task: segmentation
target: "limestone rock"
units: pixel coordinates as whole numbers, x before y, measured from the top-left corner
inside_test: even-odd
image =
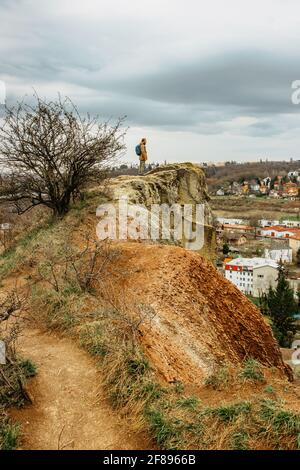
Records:
[[[209,203],[209,197],[206,184],[204,172],[199,166],[191,163],[177,163],[158,167],[141,176],[121,176],[110,180],[102,190],[109,201],[116,202],[123,197],[127,198],[128,203],[140,205],[150,209],[152,204],[177,204],[181,205],[188,204],[203,204],[204,210],[205,243],[199,252],[211,260],[215,259],[216,246],[215,231],[212,225],[212,215]]]

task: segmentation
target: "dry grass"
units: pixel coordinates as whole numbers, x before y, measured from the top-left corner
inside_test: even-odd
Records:
[[[19,426],[10,421],[7,410],[10,406],[19,407],[24,405],[29,400],[25,387],[26,381],[36,374],[36,369],[34,364],[30,361],[17,356],[14,345],[16,334],[15,327],[4,333],[0,330],[0,338],[6,343],[6,364],[0,366],[0,450],[11,450],[16,448],[19,431]]]
[[[260,219],[264,218],[276,220],[277,219],[294,217],[299,214],[299,201],[290,201],[285,199],[253,198],[238,196],[230,196],[218,197],[216,196],[211,198],[210,206],[215,216],[222,217],[247,218]]]

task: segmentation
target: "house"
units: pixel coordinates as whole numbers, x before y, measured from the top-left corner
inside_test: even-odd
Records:
[[[278,264],[274,261],[269,259],[256,257],[257,258],[237,258],[230,261],[225,264],[225,278],[237,286],[243,293],[258,297],[269,289],[270,286],[275,287],[277,283],[278,271]]]
[[[270,188],[271,182],[271,178],[269,177],[267,177],[262,180],[262,185],[268,188]]]
[[[249,222],[244,219],[236,218],[229,218],[217,217],[216,220],[220,225],[244,225],[248,223]]]
[[[217,190],[216,195],[219,196],[224,196],[225,194],[224,190],[221,188]]]
[[[300,230],[295,228],[288,228],[278,225],[276,226],[267,227],[259,228],[257,231],[257,236],[275,238],[288,238],[299,235],[300,238]]]
[[[249,188],[249,183],[246,181],[244,181],[241,187],[241,190],[243,195],[247,195],[249,192],[250,186]]]
[[[251,180],[250,183],[250,190],[255,193],[261,192],[260,191],[260,185],[258,181],[256,180]]]
[[[224,235],[224,240],[233,245],[240,246],[244,245],[248,240],[247,236],[245,234],[233,232],[226,232]]]
[[[233,182],[231,186],[231,190],[233,194],[240,195],[242,191],[241,189],[241,185],[237,182],[235,182],[237,181]]]
[[[278,220],[274,220],[262,219],[260,220],[259,221],[259,225],[262,227],[275,226],[280,225],[280,221]]]
[[[275,247],[271,248],[266,248],[264,252],[264,257],[270,259],[271,259],[279,263],[279,262],[286,263],[292,263],[292,249],[288,247]]]
[[[279,175],[275,181],[274,182],[274,186],[273,184],[274,190],[278,191],[282,189],[282,177],[280,176]]]
[[[249,226],[250,225],[236,224],[223,224],[222,227],[224,231],[232,232],[245,233],[250,233],[254,231],[253,227]]]
[[[260,193],[264,195],[268,194],[269,190],[268,186],[262,185],[261,184],[259,191],[260,189]]]
[[[280,195],[278,191],[274,189],[272,189],[271,191],[270,189],[269,195],[270,197],[275,198],[280,198]]]
[[[297,197],[298,195],[298,188],[297,184],[290,181],[289,182],[283,185],[283,191],[282,193],[283,197]]]
[[[300,220],[282,220],[281,225],[288,227],[296,228],[300,228]]]

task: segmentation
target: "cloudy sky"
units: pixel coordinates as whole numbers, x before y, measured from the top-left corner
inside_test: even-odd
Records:
[[[135,161],[134,146],[141,137],[149,137],[148,149],[151,159],[157,161],[208,161],[274,159],[300,159],[300,107],[291,103],[291,85],[294,80],[300,80],[300,0],[59,0],[0,0],[0,78],[6,85],[8,103],[31,94],[34,88],[43,97],[56,97],[58,92],[70,96],[82,110],[113,118],[126,115],[129,129],[126,139],[128,148],[126,161]]]

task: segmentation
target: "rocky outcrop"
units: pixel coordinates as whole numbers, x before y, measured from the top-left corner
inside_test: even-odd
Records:
[[[179,246],[167,246],[163,244],[133,243],[128,240],[117,243],[120,248],[121,257],[117,261],[115,272],[125,272],[106,289],[116,290],[116,298],[121,290],[126,292],[127,299],[132,306],[142,303],[152,307],[155,315],[150,324],[145,323],[141,328],[141,341],[152,364],[160,375],[169,382],[180,381],[186,383],[197,384],[219,367],[228,364],[234,367],[240,367],[246,358],[253,357],[266,366],[275,367],[284,375],[291,378],[290,369],[284,365],[278,346],[272,334],[270,326],[266,324],[260,312],[238,289],[221,275],[208,260],[213,260],[215,255],[215,235],[204,173],[199,166],[189,163],[163,166],[149,172],[143,176],[123,176],[109,180],[101,190],[106,195],[106,200],[117,204],[120,199],[125,197],[130,204],[138,205],[148,214],[152,204],[182,205],[187,204],[202,204],[204,208],[205,243],[199,253],[183,249]]]
[[[130,204],[137,204],[150,209],[152,204],[166,204],[170,205],[177,204],[181,205],[188,204],[195,206],[201,203],[204,207],[204,218],[203,223],[204,227],[205,241],[204,246],[198,251],[203,255],[211,260],[215,260],[216,246],[215,231],[212,225],[212,214],[209,205],[209,199],[204,173],[200,167],[191,163],[180,163],[176,164],[171,164],[159,167],[149,172],[142,176],[121,176],[111,180],[104,186],[103,191],[109,201],[116,202],[125,197]]]

